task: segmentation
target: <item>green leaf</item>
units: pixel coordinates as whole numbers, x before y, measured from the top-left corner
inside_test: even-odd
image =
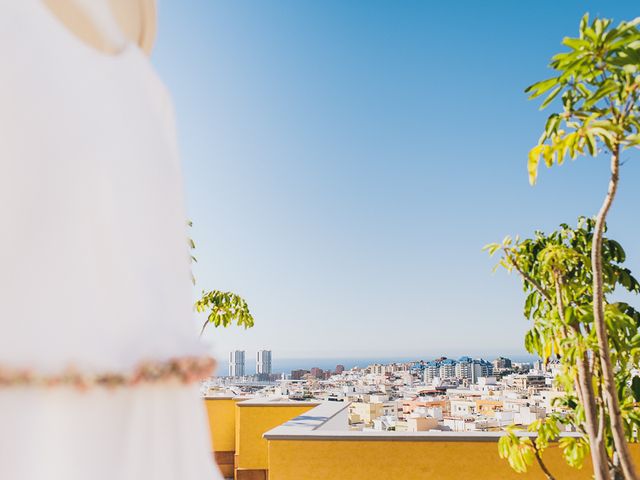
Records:
[[[581,19],[579,26],[580,37],[582,40],[583,36],[583,31],[588,27],[589,23],[589,12],[585,13]]]
[[[560,85],[553,89],[552,91],[543,102],[540,107],[540,111],[541,110],[545,108],[549,105],[562,89],[562,85]]]
[[[502,246],[498,243],[492,243],[484,246],[482,250],[487,251],[490,256],[493,256],[501,247]]]
[[[632,380],[631,387],[635,401],[640,403],[640,377],[636,376],[634,376]]]
[[[583,39],[577,38],[566,37],[562,40],[562,44],[567,46],[575,50],[578,50],[582,49],[587,48],[591,45],[590,44],[589,42]]]
[[[535,185],[537,179],[538,167],[540,159],[541,150],[546,146],[544,145],[537,145],[530,150],[528,158],[528,171],[529,181],[531,185]]]
[[[584,109],[589,109],[595,105],[599,100],[608,95],[617,91],[619,87],[614,81],[607,80],[586,100],[583,106]]]
[[[588,131],[587,130],[586,135],[585,134],[588,149],[591,155],[595,157],[597,150],[595,138],[592,132]]]
[[[535,98],[543,94],[549,90],[553,87],[558,83],[558,77],[548,79],[544,80],[531,85],[525,89],[526,93],[532,92],[528,99]]]

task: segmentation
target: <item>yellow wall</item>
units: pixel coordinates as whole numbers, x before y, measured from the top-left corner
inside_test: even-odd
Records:
[[[545,480],[544,476],[536,464],[527,474],[516,474],[509,466],[507,462],[499,458],[495,442],[459,442],[366,441],[336,440],[330,441],[270,440],[269,445],[269,480],[359,480],[363,479],[372,480],[476,480]],[[590,466],[586,466],[580,471],[567,466],[557,448],[550,448],[544,455],[545,462],[556,478],[578,480],[591,478]],[[640,464],[640,445],[632,445],[635,461]]]
[[[235,421],[235,411],[237,400],[232,397],[214,397],[210,398],[205,398],[205,404],[208,416],[210,436],[213,447],[215,459],[224,477],[232,477],[234,473],[235,434],[236,430]]]
[[[240,402],[236,408],[236,441],[235,448],[237,459],[236,468],[245,469],[268,469],[267,457],[268,453],[267,441],[262,437],[264,433],[273,428],[314,408],[317,404],[313,403],[301,405],[297,404],[284,404],[271,406],[265,405],[243,406]]]
[[[218,398],[205,398],[205,404],[208,415],[210,433],[214,451],[235,451],[235,408],[236,400],[228,397]]]
[[[507,462],[498,457],[497,442],[457,442],[386,440],[272,440],[268,442],[261,436],[267,431],[314,408],[315,404],[290,404],[241,406],[236,400],[229,398],[205,400],[209,418],[211,435],[216,451],[236,451],[237,469],[269,469],[269,480],[386,480],[392,478],[396,480],[470,480],[544,480],[544,476],[535,464],[527,474],[518,474],[511,470]],[[592,478],[587,460],[584,470],[576,470],[567,466],[557,448],[549,448],[544,455],[545,462],[556,478],[578,480]],[[631,448],[636,464],[640,464],[640,444],[633,444]]]

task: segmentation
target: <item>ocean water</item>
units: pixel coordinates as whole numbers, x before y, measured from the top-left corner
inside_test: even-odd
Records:
[[[292,370],[302,369],[309,370],[316,367],[326,370],[334,371],[338,364],[344,365],[346,369],[357,367],[363,368],[369,365],[376,363],[387,364],[399,362],[410,362],[422,360],[428,361],[435,357],[416,358],[414,357],[377,357],[355,358],[279,358],[273,354],[272,361],[272,373],[285,373],[289,374]],[[537,357],[526,355],[516,355],[512,356],[496,354],[496,355],[475,356],[471,355],[474,358],[483,358],[486,360],[491,361],[499,356],[505,356],[515,362],[534,362]],[[245,360],[245,374],[250,375],[255,374],[256,359],[247,357]],[[228,362],[226,359],[218,358],[218,366],[216,374],[222,376],[227,375],[228,371]],[[458,358],[456,355],[449,358]]]

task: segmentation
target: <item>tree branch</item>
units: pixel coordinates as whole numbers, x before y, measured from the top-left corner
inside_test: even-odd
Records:
[[[530,276],[521,269],[511,254],[508,249],[504,249],[505,256],[526,282],[527,282],[536,290],[552,305],[554,303],[550,295],[544,289],[541,285]]]
[[[207,318],[204,323],[200,332],[200,337],[202,336],[204,332],[206,327],[209,322],[208,318]]]
[[[544,463],[542,459],[539,451],[534,441],[533,440],[532,445],[533,443],[534,453],[535,457],[538,464],[548,480],[555,480],[555,478],[549,470]]]

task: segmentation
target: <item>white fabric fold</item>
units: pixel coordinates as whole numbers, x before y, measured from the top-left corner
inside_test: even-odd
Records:
[[[132,44],[115,57],[96,51],[76,38],[39,0],[0,0],[0,204],[3,229],[0,238],[0,367],[56,375],[70,367],[83,373],[129,372],[143,362],[205,354],[193,323],[189,257],[181,177],[170,98],[145,55]],[[125,388],[92,388],[84,392],[68,387],[51,388],[0,386],[0,478],[15,480],[208,480],[220,478],[212,460],[202,402],[195,387],[166,382]]]

